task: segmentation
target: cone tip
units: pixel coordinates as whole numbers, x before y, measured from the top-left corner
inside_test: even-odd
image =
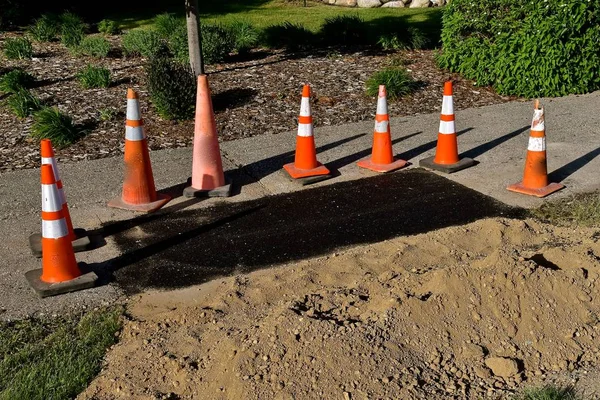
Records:
[[[52,165],[49,164],[45,164],[41,166],[41,183],[44,184],[54,184],[56,183],[53,171]]]
[[[138,95],[136,91],[134,89],[130,88],[128,88],[127,91],[127,98],[130,99],[138,99]]]
[[[302,97],[310,97],[311,89],[310,90],[310,85],[306,84],[303,88]]]
[[[40,141],[41,157],[45,158],[54,157],[54,154],[51,141],[50,139],[43,139]]]
[[[540,106],[540,102],[539,99],[536,99],[534,102],[534,109],[537,110],[544,108]]]
[[[385,85],[380,85],[379,88],[379,92],[378,96],[381,97],[386,97],[386,89]]]
[[[450,96],[453,95],[453,85],[451,80],[447,81],[446,81],[444,85],[444,95]]]

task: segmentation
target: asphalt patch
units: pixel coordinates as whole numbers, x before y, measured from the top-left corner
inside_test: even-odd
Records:
[[[522,218],[525,210],[513,208],[438,175],[419,169],[413,169],[284,194],[241,203],[222,203],[210,208],[180,211],[118,223],[124,229],[115,229],[115,224],[104,227],[112,233],[123,255],[107,262],[107,266],[117,284],[131,295],[149,288],[173,289],[199,284],[214,278],[257,269],[328,253],[347,246],[378,242],[399,236],[416,234],[450,226],[464,224],[488,217]]]

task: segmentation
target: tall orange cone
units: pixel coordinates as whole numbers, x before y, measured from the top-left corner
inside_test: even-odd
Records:
[[[90,272],[83,276],[76,261],[71,241],[69,237],[68,227],[64,214],[62,200],[54,175],[52,165],[44,164],[41,168],[42,210],[42,269],[28,271],[25,275],[30,284],[41,297],[49,296],[82,289],[92,287],[97,279],[96,273]]]
[[[547,171],[546,144],[544,108],[539,106],[539,100],[535,101],[533,118],[531,127],[526,160],[523,178],[521,182],[508,186],[506,189],[519,193],[540,197],[544,197],[563,188],[564,185],[557,183],[549,183]]]
[[[62,182],[59,173],[58,168],[51,141],[48,139],[42,139],[40,143],[41,151],[41,165],[47,164],[52,166],[57,186],[63,207],[63,211],[68,230],[68,236],[72,242],[74,251],[77,252],[88,250],[91,244],[90,240],[85,229],[74,229],[72,223]],[[31,249],[33,254],[38,257],[42,257],[41,234],[37,233],[30,236],[29,240]]]
[[[108,206],[128,210],[147,213],[155,211],[168,202],[172,197],[156,192],[149,154],[147,141],[141,116],[137,93],[132,89],[128,89],[127,96],[127,113],[124,157],[125,161],[125,177],[121,197],[108,201]]]
[[[407,165],[406,161],[401,159],[395,160],[393,156],[393,152],[391,139],[391,135],[385,85],[380,85],[379,90],[373,140],[372,152],[371,157],[358,161],[357,166],[377,172],[388,172],[402,168]]]
[[[289,173],[290,177],[302,184],[306,184],[315,182],[326,179],[330,177],[330,171],[323,165],[317,161],[313,129],[313,123],[310,104],[310,98],[311,90],[309,85],[304,85],[302,95],[296,143],[295,162],[286,164],[282,167]]]
[[[183,195],[188,198],[204,196],[213,197],[228,197],[231,193],[231,184],[227,183],[225,179],[217,133],[216,125],[208,80],[205,74],[198,75],[195,122],[191,185],[183,190]]]
[[[443,100],[437,144],[435,156],[420,160],[419,165],[423,167],[446,173],[452,173],[469,167],[474,165],[475,161],[469,158],[459,158],[453,104],[453,90],[452,81],[446,81],[444,87]]]

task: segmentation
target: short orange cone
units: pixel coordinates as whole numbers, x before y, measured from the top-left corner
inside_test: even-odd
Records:
[[[539,101],[535,100],[534,113],[531,127],[526,160],[523,178],[521,182],[508,186],[506,189],[519,193],[540,197],[544,197],[563,188],[564,185],[557,183],[548,183],[546,148],[544,108],[539,106]]]
[[[393,156],[389,118],[386,95],[386,90],[385,85],[380,85],[379,90],[375,123],[372,151],[371,157],[361,160],[356,164],[360,167],[368,169],[377,172],[388,172],[402,168],[407,165],[406,161],[401,159],[395,160]]]
[[[77,252],[88,250],[91,244],[90,240],[84,228],[73,229],[73,227],[62,182],[59,173],[58,168],[51,141],[48,139],[42,139],[40,143],[41,151],[41,165],[47,164],[52,166],[57,186],[63,207],[63,211],[68,230],[68,236],[72,242],[74,251]],[[30,246],[33,254],[38,257],[42,257],[41,234],[37,233],[30,236]]]
[[[446,173],[452,173],[469,167],[474,165],[475,161],[469,158],[459,158],[453,104],[453,90],[452,81],[446,81],[444,87],[444,91],[436,151],[436,156],[420,160],[419,165],[423,167]]]
[[[124,157],[125,161],[125,177],[121,197],[108,201],[108,206],[128,210],[147,213],[155,211],[160,208],[170,200],[170,196],[156,192],[149,154],[147,141],[141,116],[137,92],[132,89],[128,89],[127,96],[127,113]]]
[[[207,76],[203,74],[198,76],[193,154],[191,186],[184,188],[183,195],[188,198],[204,196],[213,197],[229,197],[231,192],[231,184],[226,182],[223,169],[221,156],[210,90]]]
[[[313,132],[313,122],[311,113],[310,100],[311,89],[309,85],[304,85],[302,95],[296,143],[295,162],[284,165],[283,167],[288,173],[290,177],[302,184],[307,184],[326,179],[330,177],[330,172],[327,168],[317,161],[315,144]]]
[[[42,269],[28,271],[25,275],[31,285],[41,297],[49,296],[81,289],[92,287],[97,279],[96,273],[82,274],[76,261],[63,210],[62,198],[59,192],[54,175],[52,165],[44,164],[41,168],[42,208]]]

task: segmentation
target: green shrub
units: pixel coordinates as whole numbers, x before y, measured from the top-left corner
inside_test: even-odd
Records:
[[[189,63],[189,51],[187,35],[187,29],[186,25],[182,24],[175,29],[171,34],[168,39],[168,48],[171,53],[176,60],[183,63]]]
[[[76,48],[80,44],[83,39],[85,35],[86,25],[79,16],[69,12],[65,12],[59,16],[61,28],[61,42],[68,48]]]
[[[35,41],[40,42],[47,42],[51,41],[55,39],[59,32],[60,26],[59,21],[56,16],[49,14],[44,14],[39,18],[35,20],[33,24],[28,28],[29,32]]]
[[[71,117],[62,113],[56,108],[46,108],[42,108],[42,109],[34,114],[34,121],[31,134],[35,139],[50,139],[54,145],[63,146],[70,144],[76,140],[79,136],[79,132],[73,124]]]
[[[247,21],[236,21],[230,25],[230,29],[233,35],[234,39],[234,47],[235,51],[239,54],[246,54],[253,48],[257,45],[259,38],[259,33],[253,25]]]
[[[182,26],[185,26],[183,19],[176,17],[169,13],[164,13],[156,16],[154,20],[154,26],[157,32],[161,38],[166,39],[170,37],[174,32]]]
[[[110,50],[111,46],[109,41],[105,38],[101,36],[86,36],[81,42],[77,49],[77,50],[83,54],[95,57],[102,58],[106,57]]]
[[[411,49],[423,49],[430,45],[430,41],[429,37],[422,32],[422,31],[415,27],[409,27],[408,29],[410,44]]]
[[[22,89],[29,88],[34,81],[33,76],[21,69],[15,69],[9,72],[8,72],[0,77],[0,92],[9,93],[15,93]]]
[[[266,45],[273,48],[285,48],[290,51],[293,51],[307,48],[315,43],[315,35],[301,24],[296,24],[286,21],[284,23],[267,27],[263,33],[262,42]]]
[[[577,393],[572,386],[560,387],[552,386],[548,385],[540,388],[528,388],[524,390],[522,394],[514,397],[515,400],[579,400],[583,398],[577,394]]]
[[[392,100],[410,93],[415,89],[415,82],[404,68],[394,67],[388,67],[374,74],[366,81],[366,93],[370,96],[376,96],[378,93],[379,85],[386,85],[387,97]]]
[[[195,77],[189,66],[181,63],[175,60],[163,57],[156,57],[152,59],[147,67],[147,77],[149,93],[153,104],[160,116],[166,119],[186,120],[191,119],[194,115],[196,92],[196,82]]]
[[[334,17],[326,18],[319,32],[323,43],[330,45],[348,45],[365,44],[368,40],[368,30],[364,20],[357,15],[339,15]]]
[[[210,25],[204,24],[201,26],[202,44],[202,52],[205,64],[211,64],[223,61],[227,55],[233,51],[235,42],[232,32],[225,27],[220,25]]]
[[[509,0],[480,1],[464,0],[453,0],[447,8],[443,18],[442,40],[443,50],[438,58],[439,66],[457,72],[481,85],[493,85],[500,94],[517,95],[529,97],[554,96],[589,92],[600,88],[600,1],[550,0],[519,3]]]
[[[98,32],[102,33],[106,35],[116,35],[120,33],[120,29],[118,23],[115,21],[108,19],[104,19],[99,22],[97,26],[98,30]]]
[[[77,74],[77,78],[84,89],[108,87],[111,83],[110,72],[108,69],[102,67],[98,67],[91,65],[87,65],[84,69]]]
[[[149,58],[159,53],[163,47],[163,43],[157,32],[153,30],[131,30],[126,32],[126,33],[123,37],[122,43],[123,49],[126,55],[140,55]]]
[[[16,116],[20,118],[24,118],[28,116],[32,113],[40,109],[41,104],[39,100],[31,94],[28,90],[24,89],[20,89],[15,93],[11,95],[7,101],[8,107],[13,111]]]
[[[386,34],[379,37],[377,44],[384,50],[399,50],[406,49],[407,45],[395,34]]]
[[[27,38],[21,37],[19,38],[10,38],[6,39],[3,47],[4,55],[9,59],[31,59],[33,55],[33,50],[31,42]]]

